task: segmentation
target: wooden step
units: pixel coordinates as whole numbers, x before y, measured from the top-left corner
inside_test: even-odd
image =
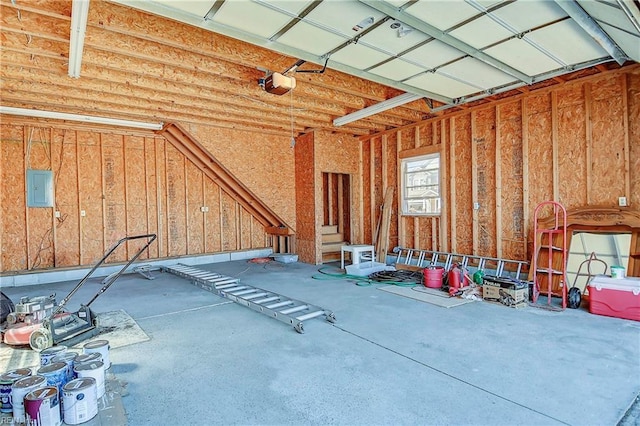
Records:
[[[322,244],[321,249],[322,253],[338,252],[339,254],[341,251],[341,247],[349,243],[342,241],[339,242],[334,242],[330,243]]]
[[[322,262],[325,263],[340,261],[341,259],[341,253],[339,252],[330,252],[328,253],[323,253],[322,256]]]
[[[323,244],[330,243],[343,242],[344,240],[343,235],[340,233],[332,233],[330,234],[322,234],[322,242]]]
[[[333,234],[338,233],[338,226],[336,225],[323,225],[321,228],[322,235],[323,234]]]

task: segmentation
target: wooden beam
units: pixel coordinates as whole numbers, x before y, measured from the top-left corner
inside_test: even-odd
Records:
[[[477,115],[475,110],[471,112],[471,160],[472,178],[471,182],[472,200],[472,240],[473,254],[478,255],[479,231],[479,211],[476,207],[476,203],[479,203],[478,196],[478,150],[476,138],[476,121]]]
[[[525,256],[531,257],[527,255],[528,250],[529,226],[530,211],[529,204],[529,151],[529,114],[527,98],[523,98],[521,101],[522,117],[522,153],[523,163],[522,167],[523,189],[523,228],[524,238],[523,240]]]
[[[404,247],[406,243],[406,228],[404,224],[405,218],[402,213],[403,211],[402,201],[403,175],[402,162],[400,157],[400,153],[402,149],[402,134],[399,130],[396,134],[396,154],[397,174],[396,176],[397,180],[396,184],[398,189],[398,210],[397,215],[398,237],[398,246]]]
[[[552,124],[552,171],[553,193],[553,200],[559,202],[559,161],[558,157],[559,153],[558,142],[558,114],[557,95],[557,91],[551,91],[552,111],[552,118],[551,116]]]
[[[502,141],[501,136],[501,111],[500,106],[496,106],[496,123],[495,127],[496,135],[495,170],[496,188],[495,192],[496,202],[496,221],[495,225],[496,233],[496,258],[502,258],[503,249],[502,246],[503,242],[502,233],[502,168],[501,145]]]
[[[450,211],[451,219],[451,249],[454,254],[457,249],[457,236],[456,205],[456,177],[455,152],[456,138],[455,125],[456,117],[452,117],[449,119],[450,125],[449,133],[450,135],[450,187],[451,207]]]
[[[592,181],[593,150],[592,127],[593,124],[592,119],[592,98],[591,83],[588,82],[584,84],[585,120],[585,132],[586,148],[585,152],[586,158],[585,176],[586,184],[586,198],[587,205],[591,205]]]
[[[444,252],[448,252],[448,214],[449,208],[446,196],[448,194],[447,175],[447,160],[446,125],[446,120],[444,119],[439,122],[441,128],[440,135],[440,179],[441,191],[440,196],[441,202],[440,225],[440,250]]]
[[[624,184],[625,196],[627,200],[627,203],[631,202],[631,193],[630,170],[630,140],[629,117],[629,101],[628,99],[629,95],[627,79],[627,74],[622,74],[619,78],[621,82],[623,109],[622,117],[623,116],[624,146],[624,173],[625,179]]]

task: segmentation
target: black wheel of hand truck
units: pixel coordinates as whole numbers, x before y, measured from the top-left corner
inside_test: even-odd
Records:
[[[15,311],[15,307],[14,304],[9,297],[7,297],[4,293],[0,292],[0,324],[4,323],[7,318],[7,316]]]
[[[576,309],[580,307],[581,301],[581,293],[580,289],[576,287],[571,287],[568,293],[568,295],[567,306],[572,309]]]

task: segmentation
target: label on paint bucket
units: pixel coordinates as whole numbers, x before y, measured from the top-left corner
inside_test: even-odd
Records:
[[[30,392],[47,386],[47,382],[45,377],[40,375],[35,375],[18,380],[13,384],[11,394],[11,400],[13,407],[13,414],[14,424],[25,423],[24,397]]]
[[[67,364],[60,362],[55,362],[39,368],[37,373],[45,377],[49,386],[56,386],[60,394],[63,386],[67,383]]]
[[[56,387],[46,387],[41,389],[35,390],[30,392],[25,396],[24,401],[26,416],[26,423],[30,425],[49,426],[60,426],[62,423],[58,390]]]
[[[74,379],[63,387],[63,418],[65,423],[71,425],[79,424],[87,421],[96,416],[98,412],[96,386],[96,380],[90,377]]]
[[[15,369],[0,375],[0,412],[8,413],[12,413],[11,392],[13,384],[17,381],[31,375],[31,369],[22,368],[20,369]]]
[[[51,362],[52,358],[67,351],[68,347],[64,345],[55,346],[48,348],[44,349],[40,354],[40,362],[41,366],[47,365]]]

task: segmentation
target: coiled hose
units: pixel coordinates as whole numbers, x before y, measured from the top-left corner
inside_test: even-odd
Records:
[[[403,287],[413,287],[422,283],[422,273],[419,271],[406,271],[402,270],[396,271],[382,271],[371,274],[367,277],[360,276],[343,273],[337,268],[323,267],[318,270],[319,274],[312,275],[312,279],[323,280],[353,280],[357,286],[369,286],[376,284],[393,285]],[[329,268],[337,272],[328,272]]]

